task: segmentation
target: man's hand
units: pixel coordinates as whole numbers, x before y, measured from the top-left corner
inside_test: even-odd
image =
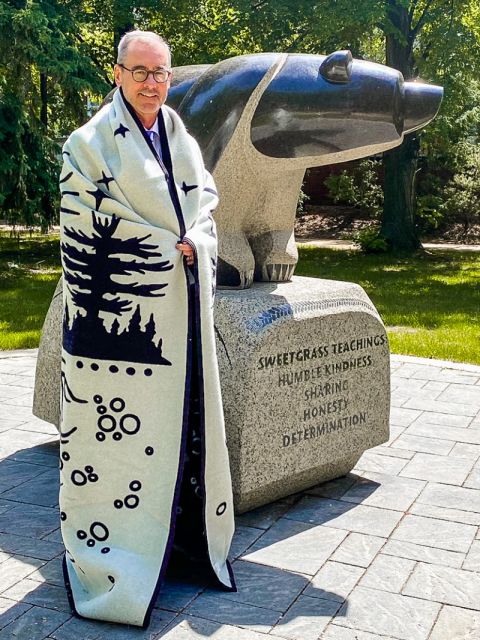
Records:
[[[187,265],[191,266],[194,262],[194,251],[192,247],[187,243],[178,242],[175,247],[184,254],[183,255],[186,260]]]

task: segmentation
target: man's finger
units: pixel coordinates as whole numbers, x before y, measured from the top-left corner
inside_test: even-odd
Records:
[[[176,248],[185,253],[193,253],[193,249],[189,244],[185,243],[178,242],[176,245]]]

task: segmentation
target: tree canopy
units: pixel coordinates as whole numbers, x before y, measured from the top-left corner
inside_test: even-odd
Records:
[[[83,42],[77,21],[82,12],[82,3],[75,0],[60,2],[53,0],[7,0],[0,3],[0,206],[5,216],[12,222],[41,223],[48,225],[55,217],[58,177],[58,149],[54,141],[72,124],[84,118],[87,95],[104,93],[108,88],[107,78],[104,68],[95,63],[88,45]]]
[[[235,55],[263,51],[325,53],[349,47],[354,56],[388,64],[400,70],[408,80],[417,78],[444,86],[446,95],[437,119],[420,135],[408,136],[401,148],[384,155],[385,178],[382,232],[393,248],[414,249],[418,244],[418,218],[414,207],[418,199],[415,179],[422,178],[424,187],[441,204],[444,186],[460,170],[466,147],[459,156],[458,145],[477,143],[480,132],[480,6],[477,0],[337,0],[166,0],[160,5],[150,0],[0,0],[0,208],[3,216],[12,222],[48,225],[55,219],[57,206],[58,141],[86,119],[93,100],[97,101],[110,90],[116,45],[122,33],[132,28],[152,29],[162,34],[171,45],[174,65],[210,63]],[[422,173],[437,175],[441,166],[444,170],[442,179],[423,180]]]

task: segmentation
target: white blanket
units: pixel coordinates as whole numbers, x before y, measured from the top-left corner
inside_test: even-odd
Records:
[[[158,158],[137,117],[119,89],[113,100],[67,140],[63,153],[61,223],[64,305],[62,376],[60,509],[65,547],[64,572],[71,605],[80,616],[146,627],[164,575],[174,540],[176,518],[179,512],[188,524],[190,502],[180,505],[180,495],[192,488],[201,508],[196,512],[204,522],[190,522],[193,530],[205,530],[209,560],[219,583],[227,589],[236,590],[227,557],[234,528],[232,494],[216,356],[212,310],[216,256],[216,239],[212,211],[218,202],[215,186],[204,166],[199,149],[174,111],[163,105],[158,118],[163,156]],[[195,246],[195,265],[191,273],[175,245],[182,238]],[[184,467],[194,474],[181,485]]]

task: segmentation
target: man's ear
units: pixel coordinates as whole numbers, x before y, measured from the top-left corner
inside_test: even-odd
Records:
[[[117,64],[115,64],[114,69],[114,77],[115,83],[118,87],[121,86],[121,67]]]

